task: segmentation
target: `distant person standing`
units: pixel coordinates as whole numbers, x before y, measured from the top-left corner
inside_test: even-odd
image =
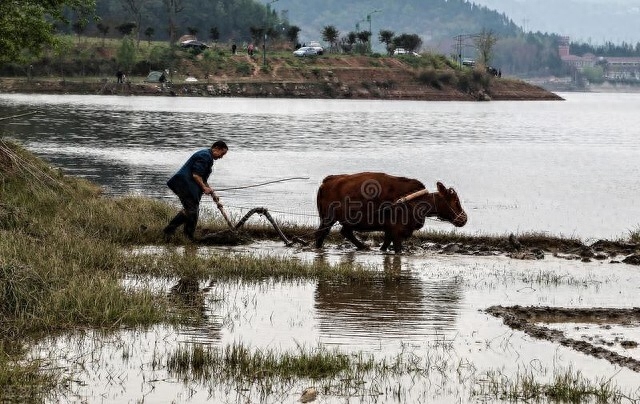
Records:
[[[123,71],[121,70],[116,71],[117,83],[124,83],[124,78],[125,76]]]
[[[237,47],[235,43],[233,43],[232,46],[232,55],[236,55]]]
[[[248,52],[249,56],[253,56],[254,51],[254,47],[253,43],[250,43],[248,46]]]
[[[170,222],[163,230],[165,239],[171,238],[179,226],[184,225],[184,233],[191,241],[195,241],[195,230],[197,225],[199,210],[199,204],[203,194],[211,195],[216,203],[218,199],[213,189],[207,182],[209,177],[213,170],[214,161],[223,158],[228,150],[227,144],[223,141],[217,141],[208,149],[203,149],[193,154],[179,170],[176,174],[171,177],[167,183],[168,186],[179,198],[183,208]]]

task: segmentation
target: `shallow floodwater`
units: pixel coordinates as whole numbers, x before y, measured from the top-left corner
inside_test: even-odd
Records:
[[[362,352],[378,358],[416,358],[425,371],[411,377],[369,377],[352,398],[330,393],[321,395],[319,403],[364,402],[392,403],[405,402],[487,402],[500,401],[480,393],[489,373],[494,372],[511,379],[530,373],[539,381],[551,381],[555,374],[572,368],[588,380],[600,383],[608,381],[632,397],[640,397],[637,373],[551,342],[537,339],[510,329],[499,319],[486,314],[483,310],[493,305],[630,308],[636,306],[640,274],[634,267],[598,262],[586,263],[548,257],[542,261],[521,261],[502,257],[460,257],[433,253],[418,255],[389,255],[374,251],[361,253],[334,247],[321,254],[310,250],[286,248],[275,242],[264,242],[238,248],[201,248],[198,253],[269,254],[306,261],[319,260],[359,263],[377,268],[388,276],[366,285],[321,281],[278,282],[265,280],[257,283],[202,281],[201,287],[206,287],[200,319],[196,325],[179,329],[159,325],[148,330],[125,330],[105,337],[89,331],[41,343],[33,352],[74,373],[71,393],[79,398],[100,397],[101,402],[132,402],[143,399],[147,402],[296,402],[303,388],[319,384],[312,381],[283,385],[279,393],[263,398],[246,383],[245,389],[185,379],[168,371],[165,358],[179,347],[194,344],[221,348],[237,342],[256,350],[296,353],[301,349],[337,348],[344,353]],[[639,324],[627,324],[606,329],[594,324],[559,324],[574,338],[596,338],[595,343],[633,358],[640,358],[640,347],[623,348],[620,342],[625,340],[639,341]],[[143,278],[126,279],[127,286],[160,288],[168,292],[173,283]],[[138,252],[154,254],[163,248],[148,248]]]
[[[328,174],[379,171],[420,179],[431,190],[438,179],[457,190],[470,219],[461,232],[481,234],[539,232],[590,239],[623,237],[640,226],[640,141],[640,94],[567,94],[563,102],[433,102],[156,97],[0,95],[0,109],[2,116],[37,110],[35,115],[0,122],[0,129],[11,134],[33,151],[71,173],[85,176],[105,186],[112,194],[137,193],[177,201],[164,184],[168,178],[195,151],[220,138],[228,141],[231,153],[217,163],[211,183],[218,188],[234,187],[291,177],[309,178],[247,189],[219,192],[230,213],[237,216],[256,206],[268,207],[278,221],[316,224],[315,193],[323,178]],[[430,221],[427,226],[449,230],[451,225]]]

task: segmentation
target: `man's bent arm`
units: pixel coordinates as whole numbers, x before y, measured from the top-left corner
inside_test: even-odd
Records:
[[[204,193],[208,195],[213,195],[215,199],[216,198],[215,194],[212,188],[207,184],[204,181],[200,175],[194,173],[192,176],[196,182],[200,187]]]

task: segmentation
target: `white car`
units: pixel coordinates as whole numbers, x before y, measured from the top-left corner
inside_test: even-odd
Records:
[[[418,53],[414,51],[407,51],[406,49],[402,48],[396,48],[393,53],[393,55],[397,56],[400,55],[407,55],[416,57],[420,57],[422,56]]]
[[[315,49],[318,55],[322,55],[324,51],[324,49],[320,44],[320,43],[315,41],[311,41],[307,46]]]
[[[318,55],[318,54],[315,48],[305,46],[298,49],[293,52],[294,55],[299,57],[314,56]]]

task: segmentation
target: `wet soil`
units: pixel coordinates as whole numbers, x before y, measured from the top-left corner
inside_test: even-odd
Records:
[[[475,240],[471,237],[460,242],[438,243],[422,243],[418,248],[436,251],[445,254],[456,254],[482,256],[505,255],[513,259],[528,260],[542,260],[548,255],[569,260],[579,260],[583,262],[601,261],[614,264],[623,263],[633,265],[640,265],[640,244],[605,240],[600,240],[588,245],[578,240],[549,238],[536,236],[527,236],[520,238],[511,235],[506,237],[489,240],[481,238]]]
[[[533,234],[516,236],[512,234],[505,236],[478,236],[448,233],[442,234],[417,233],[403,244],[403,254],[417,254],[434,253],[450,255],[483,256],[504,256],[519,260],[542,260],[549,256],[569,260],[576,260],[584,262],[603,262],[618,264],[640,265],[640,244],[626,241],[599,240],[588,245],[580,240]],[[203,229],[200,243],[208,245],[237,245],[246,244],[256,240],[279,239],[278,233],[272,228],[246,226],[234,232],[217,229]],[[314,229],[303,227],[297,228],[283,228],[284,234],[297,245],[312,246]],[[378,249],[383,241],[381,235],[376,233],[362,233],[357,236],[371,249]],[[347,242],[336,232],[332,232],[326,242],[338,244],[338,248],[355,249],[353,245]]]
[[[600,324],[616,324],[627,325],[640,323],[640,308],[625,309],[611,308],[583,308],[531,307],[513,306],[509,307],[497,306],[488,307],[486,312],[496,317],[502,318],[505,324],[514,329],[522,331],[535,338],[552,341],[594,357],[606,360],[613,364],[628,368],[636,372],[640,372],[640,361],[586,341],[566,337],[562,331],[552,329],[542,324],[570,322]],[[634,348],[638,346],[638,341],[623,340],[619,344],[624,348]]]

